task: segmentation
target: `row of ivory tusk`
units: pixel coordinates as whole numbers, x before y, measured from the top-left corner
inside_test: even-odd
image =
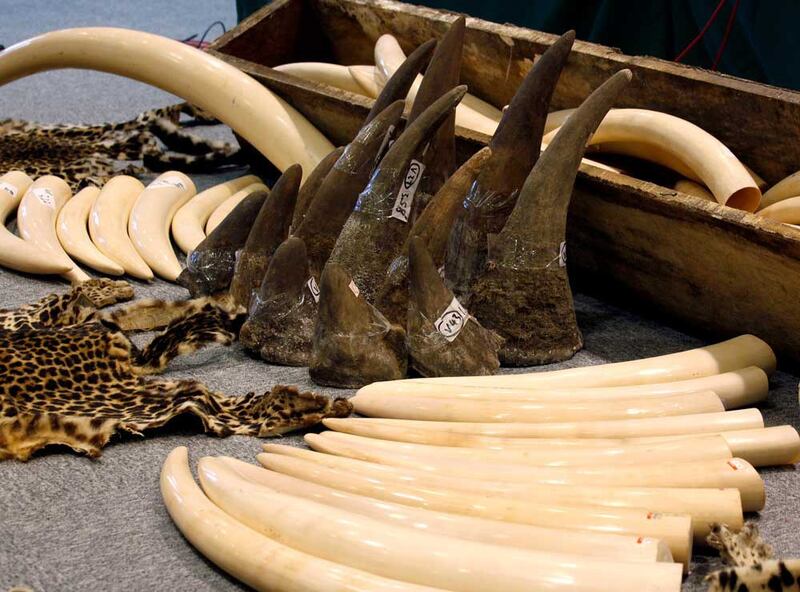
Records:
[[[181,250],[187,254],[199,244],[240,201],[255,191],[268,189],[257,176],[250,175],[224,182],[197,194],[193,181],[185,174],[175,171],[164,172],[146,187],[134,177],[120,175],[112,178],[102,188],[88,186],[73,195],[68,185],[60,178],[48,175],[33,180],[22,171],[9,171],[0,178],[0,265],[19,271],[38,274],[58,274],[75,284],[90,278],[77,264],[82,264],[104,274],[115,276],[126,274],[145,280],[153,280],[154,274],[173,282],[181,272],[182,266],[175,253],[170,235]],[[6,228],[5,222],[15,211],[20,238]]]
[[[800,437],[792,426],[766,427],[757,408],[727,410],[764,400],[776,358],[767,344],[753,336],[743,336],[714,345],[642,360],[557,371],[503,376],[404,380],[368,385],[352,399],[358,412],[372,417],[323,420],[329,431],[304,436],[309,449],[266,443],[258,466],[227,457],[205,457],[197,465],[202,491],[191,477],[186,448],[173,450],[162,469],[162,493],[173,520],[193,545],[222,568],[258,590],[268,590],[279,581],[285,589],[330,590],[346,576],[352,589],[436,590],[601,590],[614,578],[614,590],[680,590],[681,572],[689,567],[693,544],[702,544],[716,522],[739,531],[746,512],[761,511],[766,501],[764,484],[755,467],[800,462]],[[268,546],[282,558],[291,557],[308,569],[289,569],[289,559],[252,569],[256,554]],[[721,386],[726,395],[690,388],[697,384]],[[660,413],[677,399],[687,404],[672,415]],[[635,409],[637,414],[618,416],[616,409]],[[309,571],[317,575],[313,584],[306,582]],[[703,402],[692,412],[691,399]]]

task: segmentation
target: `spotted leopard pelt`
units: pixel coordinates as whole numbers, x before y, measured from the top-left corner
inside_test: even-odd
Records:
[[[277,386],[265,393],[230,396],[213,391],[198,381],[155,378],[146,375],[162,372],[173,357],[191,352],[211,343],[229,344],[234,338],[242,316],[225,301],[205,298],[177,303],[146,301],[108,313],[97,309],[134,297],[129,283],[98,278],[79,285],[66,294],[50,296],[16,310],[0,311],[0,459],[27,460],[33,452],[48,445],[61,444],[93,457],[99,456],[101,449],[118,430],[139,434],[147,429],[162,426],[177,415],[188,412],[200,417],[207,433],[222,436],[235,434],[267,437],[319,423],[323,418],[348,416],[353,407],[345,399],[334,399],[284,386]],[[142,349],[133,344],[121,327],[139,331],[167,325],[164,330]]]
[[[0,120],[0,172],[16,169],[23,170],[33,177],[50,174],[64,178],[75,191],[88,184],[102,185],[111,177],[119,173],[140,174],[149,171],[176,169],[189,173],[212,172],[222,166],[239,163],[239,150],[225,142],[208,140],[185,130],[186,126],[211,124],[216,122],[199,110],[182,103],[144,112],[134,119],[126,122],[94,125],[44,124],[12,119]],[[190,121],[181,123],[181,114],[189,115]],[[143,165],[133,164],[129,161],[141,161]]]

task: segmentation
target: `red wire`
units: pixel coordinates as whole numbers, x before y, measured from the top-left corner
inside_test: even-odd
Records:
[[[678,55],[674,60],[676,62],[680,62],[691,49],[700,41],[716,18],[719,13],[725,4],[727,0],[720,0],[720,1],[706,23],[698,34]]]
[[[740,0],[735,0],[733,7],[729,16],[723,38],[719,47],[712,66],[712,70],[717,70],[720,61],[727,44],[734,22],[739,3]]]

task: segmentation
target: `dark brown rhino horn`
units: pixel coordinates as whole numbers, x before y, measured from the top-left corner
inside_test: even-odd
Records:
[[[294,233],[304,241],[308,254],[310,271],[315,277],[319,276],[344,225],[351,213],[360,193],[368,182],[378,155],[386,140],[388,133],[398,125],[404,106],[404,101],[395,101],[370,122],[364,125],[352,142],[347,146],[324,180],[311,203],[302,222]]]
[[[252,292],[260,286],[273,252],[287,238],[302,175],[302,168],[298,163],[288,168],[276,182],[264,202],[251,228],[245,245],[237,252],[233,279],[231,283],[230,292],[235,304],[248,308]]]
[[[367,186],[359,196],[355,207],[343,228],[330,257],[330,261],[339,264],[351,275],[367,301],[371,301],[374,294],[383,279],[389,264],[400,250],[409,230],[409,221],[395,217],[401,189],[407,188],[413,171],[421,172],[417,161],[411,161],[455,107],[467,91],[464,85],[450,91],[435,102],[403,132],[378,165]]]
[[[275,252],[258,291],[251,300],[249,315],[240,332],[240,340],[245,348],[258,354],[265,360],[273,363],[296,366],[308,365],[317,310],[316,299],[319,295],[309,271],[305,246],[301,239],[293,236],[282,243]]]
[[[383,281],[375,297],[375,305],[390,321],[400,324],[405,323],[408,306],[408,256],[411,237],[416,236],[424,240],[428,251],[438,269],[444,265],[445,251],[453,222],[460,209],[464,197],[492,152],[488,146],[476,153],[452,175],[432,199],[414,224],[400,254],[389,265],[386,277]]]
[[[355,293],[351,278],[343,268],[330,261],[325,267],[321,278],[319,311],[313,339],[313,347],[309,369],[312,380],[318,384],[346,388],[357,388],[378,380],[388,380],[404,378],[407,368],[407,355],[404,332],[401,327],[390,323],[379,311]]]
[[[424,376],[449,376],[486,375],[495,373],[500,365],[498,353],[503,340],[496,333],[481,326],[476,319],[468,314],[445,285],[431,256],[420,237],[413,237],[410,242],[409,257],[410,296],[408,305],[407,340],[412,367]]]
[[[398,100],[405,100],[416,77],[429,63],[433,50],[436,45],[436,40],[431,39],[417,47],[404,61],[387,82],[376,100],[365,121],[366,124],[392,103]]]
[[[193,297],[214,294],[228,289],[233,277],[236,251],[243,247],[248,237],[249,232],[263,204],[269,193],[265,191],[258,191],[249,195],[236,206],[222,221],[186,258],[187,266],[175,281],[187,289]]]
[[[465,301],[469,301],[469,290],[476,276],[484,267],[486,261],[487,235],[499,232],[514,206],[519,192],[528,174],[538,158],[550,101],[562,70],[570,53],[575,36],[574,31],[568,31],[544,52],[526,76],[505,112],[490,144],[492,156],[467,194],[462,211],[458,215],[449,242],[446,259],[447,279],[457,295]]]
[[[298,193],[291,224],[291,232],[298,228],[303,219],[310,204],[323,182],[325,178],[344,151],[345,147],[341,146],[333,150],[320,161],[308,177],[303,183]]]
[[[633,76],[629,70],[622,70],[611,77],[592,93],[566,122],[539,159],[525,182],[514,210],[500,233],[489,238],[489,259],[485,272],[478,278],[473,293],[471,309],[484,325],[497,331],[506,341],[501,351],[501,361],[513,365],[527,365],[557,362],[571,357],[582,345],[582,337],[577,325],[566,268],[565,239],[567,212],[576,175],[588,140]]]

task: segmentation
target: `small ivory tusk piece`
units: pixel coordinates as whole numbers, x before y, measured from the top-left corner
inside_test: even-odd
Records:
[[[668,547],[658,539],[540,527],[433,511],[349,493],[286,475],[228,457],[218,458],[244,478],[282,493],[308,499],[344,510],[425,532],[499,545],[549,552],[566,553],[635,562],[673,561]]]
[[[756,365],[770,375],[776,368],[776,358],[772,349],[762,340],[752,335],[743,335],[716,344],[676,353],[624,362],[574,368],[556,371],[480,377],[450,377],[411,379],[415,382],[429,382],[440,384],[482,385],[514,387],[586,387],[619,386],[670,382],[720,374]]]
[[[372,418],[331,418],[323,420],[324,425],[330,429],[351,434],[383,439],[446,446],[478,446],[483,447],[521,445],[526,441],[536,442],[543,438],[553,438],[584,440],[608,438],[664,437],[708,433],[717,433],[735,430],[754,430],[763,428],[763,417],[758,409],[751,408],[727,412],[654,418],[554,423],[474,423],[434,422]]]
[[[147,186],[138,196],[131,209],[128,224],[128,234],[137,251],[151,269],[161,277],[174,282],[183,269],[175,254],[170,238],[170,226],[175,212],[196,193],[195,185],[188,176],[177,171],[168,171],[160,175]]]
[[[87,186],[67,201],[58,214],[56,228],[59,241],[67,254],[88,266],[105,274],[117,276],[125,274],[123,268],[100,252],[91,240],[88,231],[88,218],[93,204],[100,192],[100,188],[93,186]]]
[[[376,82],[376,70],[374,66],[363,66],[358,65],[354,66],[349,66],[348,69],[352,77],[361,89],[361,93],[373,99],[377,99],[380,93],[381,89]]]
[[[717,202],[712,193],[710,193],[706,187],[692,180],[686,179],[681,179],[675,183],[674,188],[677,191],[700,198],[706,201]]]
[[[712,192],[719,203],[751,212],[757,209],[761,200],[761,193],[754,179],[741,163],[725,145],[699,127],[683,119],[661,112],[642,109],[611,109],[589,141],[590,145],[624,142],[633,142],[655,147],[672,158],[686,165]],[[543,137],[543,141],[548,144],[551,140],[555,130]]]
[[[756,214],[760,216],[778,222],[790,224],[796,224],[800,223],[800,196],[795,196],[782,199],[765,208],[760,209]]]
[[[321,62],[296,62],[275,66],[273,69],[305,80],[323,84],[342,90],[357,94],[363,95],[364,92],[361,86],[354,79],[347,66]]]
[[[416,531],[261,487],[242,478],[224,465],[211,459],[201,459],[199,465],[200,482],[209,498],[225,511],[246,525],[300,551],[384,576],[461,592],[483,592],[489,589],[523,592],[531,590],[562,588],[554,584],[563,578],[565,590],[590,592],[606,589],[608,581],[613,581],[615,590],[680,590],[682,566],[670,563],[624,563],[581,556],[533,551],[482,543]]]
[[[13,270],[29,273],[44,274],[63,274],[73,269],[73,264],[53,258],[51,254],[16,236],[6,228],[5,223],[9,215],[16,211],[23,196],[33,181],[28,175],[21,171],[10,171],[0,176],[0,265]]]
[[[144,185],[134,177],[119,175],[109,180],[103,187],[91,208],[89,219],[89,231],[93,242],[102,253],[122,267],[128,275],[145,280],[152,280],[154,276],[149,267],[136,250],[128,234],[128,221],[131,210],[138,196],[144,189]]]
[[[225,218],[236,206],[248,196],[257,191],[269,191],[268,187],[262,183],[257,182],[249,185],[239,190],[224,201],[214,210],[208,218],[205,229],[206,235],[209,235]]]
[[[759,429],[739,430],[720,434],[726,441],[734,456],[745,459],[754,466],[786,465],[800,462],[800,436],[795,428],[788,425]]]
[[[400,397],[375,396],[361,393],[350,399],[357,413],[370,417],[452,422],[497,422],[501,423],[528,422],[550,422],[628,419],[725,411],[725,407],[719,397],[711,391],[638,399],[556,402],[551,400],[539,401],[486,400],[408,396]]]
[[[346,589],[351,592],[437,592],[437,589],[390,580],[309,555],[280,544],[242,524],[218,507],[206,497],[191,475],[186,447],[178,447],[169,454],[161,470],[160,481],[161,494],[170,517],[187,540],[203,555],[226,572],[260,592],[283,590],[310,592],[329,592]]]
[[[171,228],[173,237],[181,250],[187,254],[196,248],[199,243],[206,238],[205,226],[212,212],[226,200],[240,190],[250,185],[262,183],[256,175],[247,175],[216,185],[197,194],[178,210],[172,220]]]
[[[726,408],[734,408],[755,404],[767,398],[769,387],[768,375],[758,367],[750,367],[722,374],[674,382],[597,388],[579,387],[574,388],[531,385],[518,388],[506,388],[505,384],[496,386],[444,384],[435,384],[416,379],[373,383],[359,390],[358,395],[383,396],[398,399],[406,396],[430,398],[521,401],[551,401],[556,402],[579,401],[598,401],[655,398],[710,390],[719,396]]]
[[[56,260],[66,266],[71,266],[71,270],[60,275],[75,285],[91,278],[71,260],[59,242],[56,229],[57,216],[61,209],[72,196],[72,192],[66,182],[59,178],[51,175],[46,175],[39,178],[31,184],[20,201],[17,214],[17,225],[22,238],[41,250],[47,252]]]
[[[322,158],[335,147],[296,110],[252,78],[212,55],[175,40],[148,33],[120,28],[88,27],[55,31],[34,37],[7,48],[0,57],[0,85],[42,71],[67,68],[91,69],[120,75],[159,87],[210,113],[242,136],[282,171],[299,162],[305,171],[311,171]]]
[[[466,492],[418,488],[390,478],[369,477],[347,470],[336,469],[304,458],[317,453],[292,447],[280,447],[282,454],[262,453],[256,458],[266,468],[301,479],[356,494],[441,512],[460,514],[481,518],[553,528],[601,533],[613,533],[658,538],[666,543],[676,561],[687,562],[690,557],[693,539],[691,518],[686,516],[652,513],[642,509],[620,508],[607,508],[573,505],[554,505],[551,499],[545,504],[527,500],[501,499],[496,496],[477,495]],[[339,457],[317,454],[325,462]]]
[[[798,171],[780,181],[774,185],[764,193],[759,209],[762,210],[770,207],[783,200],[800,195],[800,171]]]

